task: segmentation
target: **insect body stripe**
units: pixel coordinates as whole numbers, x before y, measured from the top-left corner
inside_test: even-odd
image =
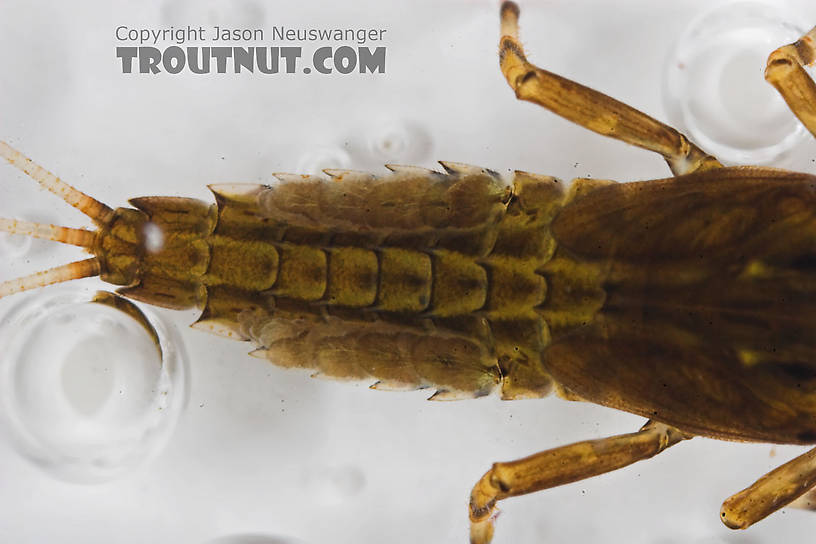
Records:
[[[375,304],[378,294],[379,263],[376,251],[353,247],[342,247],[328,249],[328,284],[326,296],[328,304],[352,307],[366,307]]]
[[[446,163],[447,175],[414,168],[395,168],[395,173],[384,178],[336,172],[332,181],[286,175],[276,187],[216,186],[220,220],[214,232],[243,244],[253,237],[278,250],[278,278],[262,298],[229,290],[240,285],[228,282],[221,287],[208,283],[208,301],[202,325],[237,338],[249,338],[262,347],[253,353],[278,364],[311,369],[318,375],[376,381],[379,388],[438,387],[437,399],[485,394],[501,383],[503,397],[542,396],[553,385],[537,361],[548,337],[548,325],[535,309],[546,300],[547,282],[538,269],[551,258],[554,246],[547,229],[562,195],[556,179],[517,172],[513,191],[498,190],[494,174],[481,169]],[[402,204],[414,193],[401,221],[390,226],[370,211],[332,219],[331,199],[355,198],[373,209],[389,208],[383,187],[398,187]],[[451,198],[451,207],[468,206],[471,188],[479,183],[495,196],[487,198],[479,219],[416,215],[430,194]],[[260,267],[250,267],[239,275],[247,281]],[[478,359],[460,357],[465,353],[480,353]],[[228,289],[234,302],[224,305]],[[471,371],[467,361],[481,360]],[[329,214],[324,222],[315,221],[322,213]],[[237,316],[238,326],[228,324]]]

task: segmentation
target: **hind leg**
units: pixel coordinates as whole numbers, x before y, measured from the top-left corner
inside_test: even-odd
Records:
[[[487,544],[492,540],[497,502],[507,498],[531,493],[581,480],[622,468],[638,461],[650,458],[671,446],[691,437],[665,424],[649,421],[638,432],[577,443],[541,452],[513,462],[495,463],[473,488],[470,501],[471,544]]]
[[[800,497],[816,486],[816,447],[765,475],[749,487],[726,500],[722,505],[721,518],[724,524],[733,529],[745,529]]]
[[[674,174],[678,175],[720,167],[719,162],[692,143],[680,132],[619,101],[599,92],[537,67],[527,61],[522,46],[518,40],[518,21],[519,9],[514,2],[505,2],[501,9],[501,20],[500,63],[502,72],[518,98],[538,104],[567,119],[593,131],[660,154],[665,158]]]

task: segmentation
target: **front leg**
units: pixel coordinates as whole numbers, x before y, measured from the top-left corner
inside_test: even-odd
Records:
[[[497,514],[496,503],[506,498],[522,495],[585,479],[621,468],[638,461],[650,458],[676,443],[692,437],[668,425],[649,421],[637,432],[595,440],[581,442],[541,452],[513,462],[495,463],[473,488],[469,507],[471,524],[470,539],[472,544],[486,544],[491,541],[494,529],[494,520]]]
[[[514,2],[503,3],[501,10],[501,20],[500,63],[502,72],[518,98],[538,104],[564,118],[593,131],[660,154],[665,158],[674,174],[678,175],[720,167],[720,163],[691,142],[680,132],[627,105],[604,94],[536,66],[528,62],[518,38],[518,22],[519,8]]]

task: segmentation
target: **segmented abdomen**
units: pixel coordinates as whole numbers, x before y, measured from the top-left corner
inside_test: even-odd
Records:
[[[552,178],[516,173],[512,189],[506,186],[495,172],[445,162],[445,174],[411,167],[391,167],[394,172],[381,178],[364,173],[331,171],[332,179],[283,175],[277,187],[235,185],[211,187],[218,201],[218,219],[208,239],[211,251],[207,273],[200,279],[207,291],[206,308],[197,326],[251,340],[260,347],[254,353],[282,366],[307,368],[325,376],[376,381],[375,387],[398,389],[436,387],[435,399],[487,394],[498,386],[505,398],[545,395],[552,383],[540,364],[540,355],[548,339],[547,325],[536,310],[547,296],[547,283],[539,268],[552,257],[554,246],[548,227],[561,201],[561,186]]]

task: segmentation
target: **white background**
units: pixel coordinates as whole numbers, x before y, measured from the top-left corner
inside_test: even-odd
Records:
[[[383,161],[366,143],[391,126],[414,126],[414,146],[395,160],[432,167],[436,159],[468,162],[506,172],[515,168],[569,178],[588,175],[625,181],[669,176],[662,158],[589,133],[529,104],[517,102],[497,69],[498,3],[484,1],[436,2],[288,2],[236,1],[60,2],[5,0],[0,5],[0,137],[79,188],[115,207],[130,197],[157,194],[211,198],[204,185],[214,182],[268,182],[273,172],[299,170],[322,156],[349,156],[347,167],[378,170]],[[191,358],[190,402],[163,454],[150,465],[118,481],[86,486],[59,482],[18,457],[8,445],[0,443],[0,542],[204,542],[228,534],[262,534],[311,543],[416,542],[466,542],[467,502],[471,486],[493,461],[507,460],[574,441],[633,431],[643,419],[603,408],[558,400],[503,402],[495,398],[448,403],[426,403],[427,393],[384,393],[353,385],[321,381],[245,356],[249,346],[182,329]],[[504,503],[494,542],[758,543],[807,541],[816,527],[814,514],[786,509],[745,533],[728,531],[717,518],[721,501],[803,448],[732,444],[698,438],[626,470]],[[713,3],[700,0],[658,3],[646,0],[561,2],[555,1],[522,4],[522,37],[532,61],[612,95],[664,120],[660,77],[673,42],[693,17]],[[122,75],[115,54],[114,29],[119,26],[162,28],[170,25],[386,27],[387,73],[383,75]],[[81,227],[88,221],[8,166],[0,168],[0,213]],[[29,262],[0,263],[1,279],[77,259],[79,250],[56,248],[34,253]],[[816,145],[809,141],[775,165],[815,172]],[[802,0],[787,4],[802,14],[801,27],[816,24],[816,7]],[[196,317],[189,312],[173,316],[181,329]],[[77,288],[99,288],[98,280],[83,280]]]

